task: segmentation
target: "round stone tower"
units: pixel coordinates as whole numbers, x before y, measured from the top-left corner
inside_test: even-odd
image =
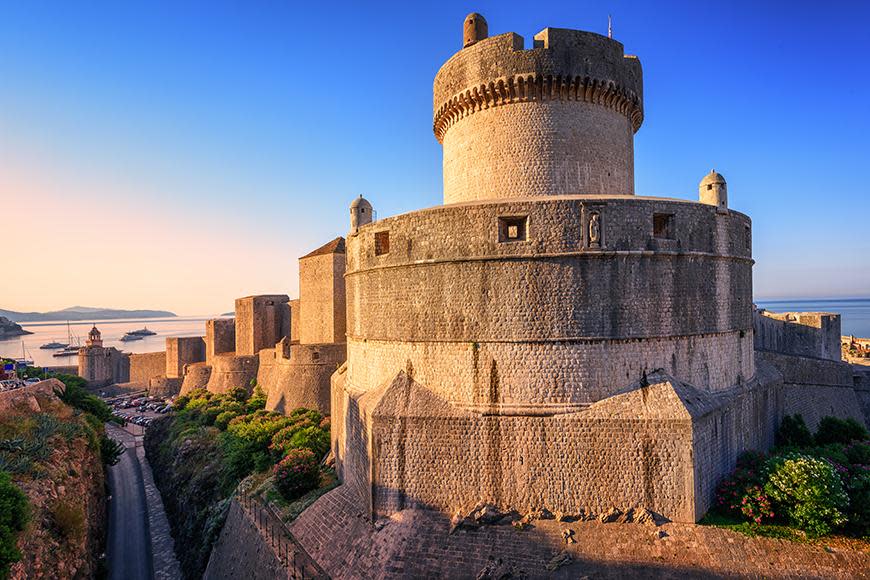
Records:
[[[485,502],[520,511],[545,508],[566,513],[583,506],[602,511],[614,505],[642,506],[691,521],[696,513],[695,491],[707,498],[693,472],[690,416],[702,416],[706,405],[755,381],[752,318],[751,221],[742,213],[695,201],[636,196],[633,187],[633,135],[643,120],[640,64],[614,40],[589,32],[549,28],[535,36],[535,47],[525,50],[521,36],[510,33],[487,38],[482,18],[466,20],[465,46],[442,67],[435,80],[435,134],[444,146],[444,205],[364,223],[362,199],[353,203],[346,258],[347,363],[333,375],[331,407],[335,458],[340,477],[378,515],[421,504],[453,515],[467,503]],[[656,403],[650,397],[648,376],[677,384]],[[724,178],[714,176],[711,191],[724,192]],[[680,439],[680,450],[664,447]],[[690,425],[675,436],[677,423]],[[605,485],[617,473],[625,479]]]
[[[534,48],[525,51],[523,38],[513,32],[488,38],[487,22],[478,14],[469,14],[464,23],[464,48],[447,61],[438,72],[434,84],[434,133],[443,146],[444,203],[453,203],[488,199],[570,194],[617,195],[634,194],[633,136],[643,121],[641,62],[635,57],[624,55],[621,42],[590,32],[553,28],[548,28],[534,36]]]

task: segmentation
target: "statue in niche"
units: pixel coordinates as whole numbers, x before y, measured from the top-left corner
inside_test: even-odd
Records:
[[[600,247],[600,216],[598,212],[591,212],[589,220],[589,243],[590,247]]]

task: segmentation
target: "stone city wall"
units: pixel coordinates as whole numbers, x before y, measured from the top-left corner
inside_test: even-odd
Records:
[[[282,342],[276,348],[261,351],[257,382],[267,394],[267,409],[286,414],[299,407],[316,409],[327,415],[330,414],[330,377],[346,359],[346,346],[342,344],[321,344],[309,345],[289,344],[285,355]]]
[[[345,284],[344,280],[345,266],[345,255],[342,244],[342,252],[311,255],[299,259],[300,295],[299,301],[303,306],[299,323],[299,342],[305,344],[345,342],[346,323]]]
[[[753,377],[751,271],[748,218],[736,212],[717,214],[716,208],[681,202],[630,197],[599,199],[561,197],[533,202],[510,202],[440,207],[364,225],[348,242],[349,380],[358,388],[370,388],[408,366],[427,377],[419,381],[448,399],[473,402],[493,379],[510,376],[506,387],[494,387],[514,401],[542,399],[545,394],[586,403],[635,380],[641,372],[662,368],[701,388],[722,389]],[[528,229],[526,241],[499,243],[501,217],[523,216]],[[659,239],[652,234],[655,214],[671,215],[670,239]],[[389,234],[389,253],[377,255],[376,235]],[[595,244],[587,227],[594,212],[601,229]],[[612,347],[616,362],[608,361]]]
[[[741,338],[739,332],[670,338],[587,341],[519,342],[415,342],[360,340],[353,339],[348,342],[348,379],[354,386],[373,388],[392,378],[398,370],[409,369],[417,381],[451,402],[473,406],[494,404],[509,405],[558,405],[590,403],[614,394],[641,377],[643,373],[661,369],[693,385],[714,391],[727,389],[740,382],[751,379],[755,375],[751,333]]]
[[[179,394],[183,379],[179,378],[170,378],[163,376],[159,376],[149,379],[147,391],[149,396],[160,397],[171,397]]]
[[[101,387],[116,383],[129,383],[130,369],[129,355],[120,351],[113,347],[83,347],[79,352],[78,374],[87,381],[89,387]]]
[[[783,415],[801,414],[809,428],[815,430],[823,416],[833,416],[841,418],[853,418],[870,426],[869,418],[865,413],[860,388],[856,389],[853,367],[847,363],[817,358],[811,358],[767,351],[758,351],[759,357],[776,368],[783,377]]]
[[[166,339],[166,369],[165,376],[168,378],[183,378],[184,374],[184,366],[191,363],[200,362],[205,361],[205,342],[204,337],[172,337]]]
[[[161,376],[165,376],[166,370],[166,351],[146,353],[134,353],[129,355],[130,363],[130,382],[148,385],[150,380],[155,377]]]
[[[841,361],[841,318],[839,314],[815,312],[800,312],[776,313],[765,310],[756,310],[754,314],[755,340],[755,348],[800,356],[827,359],[837,361]]]
[[[180,395],[185,395],[193,390],[206,388],[208,384],[211,375],[212,367],[205,363],[193,363],[186,366],[184,377],[180,390]]]
[[[220,318],[206,321],[205,354],[205,362],[210,363],[212,358],[218,354],[230,353],[235,351],[235,318]]]
[[[212,360],[210,376],[206,387],[209,392],[219,394],[224,393],[233,388],[241,387],[246,389],[249,393],[253,391],[251,381],[257,378],[258,364],[258,356],[246,355],[222,354],[215,356]]]
[[[235,308],[235,353],[240,356],[256,356],[261,349],[273,347],[281,338],[290,334],[290,309],[288,303],[289,297],[285,295],[258,295],[236,299]]]
[[[773,383],[761,386],[755,383],[716,397],[682,384],[663,382],[611,397],[578,412],[541,416],[468,413],[454,407],[401,374],[390,386],[359,395],[346,391],[334,394],[333,426],[339,432],[333,440],[337,466],[345,484],[361,492],[360,501],[376,514],[385,516],[412,507],[435,509],[451,515],[485,502],[524,513],[545,508],[571,514],[583,510],[601,513],[613,507],[645,507],[677,521],[694,522],[704,515],[719,479],[731,469],[742,450],[769,448],[777,421],[776,375]]]
[[[301,304],[299,299],[289,300],[289,305],[291,321],[290,326],[290,333],[289,337],[292,341],[297,342],[299,341],[300,331],[299,324],[301,316]]]

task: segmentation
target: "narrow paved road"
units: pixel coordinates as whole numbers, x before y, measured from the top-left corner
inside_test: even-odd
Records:
[[[140,464],[136,457],[135,440],[133,436],[122,429],[107,424],[107,435],[125,444],[127,450],[121,457],[119,463],[109,468],[109,491],[111,498],[109,505],[109,519],[107,549],[107,560],[111,580],[151,580],[153,576],[153,567],[145,491]]]

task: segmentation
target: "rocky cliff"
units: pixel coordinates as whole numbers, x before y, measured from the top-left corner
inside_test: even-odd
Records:
[[[13,481],[27,496],[30,509],[30,522],[18,539],[18,548],[23,558],[11,567],[10,577],[14,580],[45,578],[59,579],[90,578],[100,575],[100,555],[104,546],[106,505],[105,479],[100,447],[101,423],[61,402],[52,392],[55,387],[63,388],[60,382],[52,379],[27,388],[0,394],[3,410],[0,420],[0,466],[11,473]]]

